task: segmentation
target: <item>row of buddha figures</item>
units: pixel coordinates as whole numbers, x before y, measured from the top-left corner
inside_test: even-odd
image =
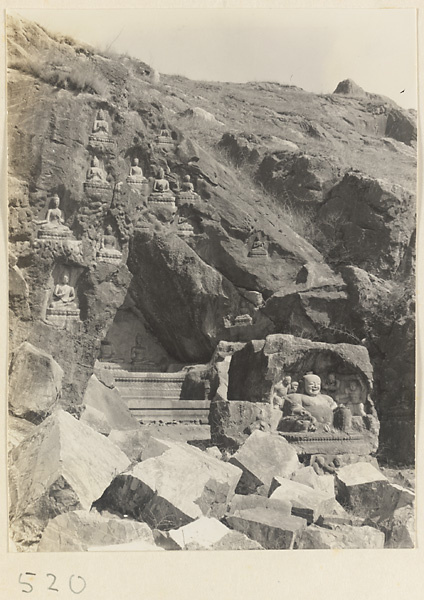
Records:
[[[110,136],[108,118],[106,113],[103,109],[99,109],[96,114],[91,133],[89,136],[89,146],[95,150],[109,152],[113,151],[115,144],[114,139]],[[161,125],[160,132],[155,136],[154,140],[159,149],[168,150],[175,148],[175,142],[171,133],[164,123]]]
[[[357,429],[361,429],[364,418],[369,428],[373,427],[374,415],[366,413],[364,406],[367,400],[367,392],[363,383],[353,375],[336,375],[332,372],[327,376],[323,383],[318,375],[310,372],[301,378],[300,382],[292,380],[291,376],[287,375],[274,385],[272,401],[274,408],[282,411],[282,417],[279,422],[278,429],[283,432],[320,432],[333,433],[337,430],[347,432],[352,431],[357,421]],[[323,393],[322,387],[328,393]]]
[[[144,175],[138,158],[133,158],[126,181],[130,188],[145,192],[151,187],[151,191],[149,197],[149,202],[158,203],[175,203],[176,197],[179,201],[194,202],[198,201],[200,197],[195,191],[194,187],[189,174],[185,175],[181,182],[177,181],[173,191],[162,167],[158,169],[152,184]],[[86,174],[86,179],[84,183],[84,189],[88,194],[98,190],[110,190],[111,186],[107,179],[107,174],[104,168],[101,164],[97,156],[92,157],[90,166]],[[121,184],[118,184],[118,190]]]

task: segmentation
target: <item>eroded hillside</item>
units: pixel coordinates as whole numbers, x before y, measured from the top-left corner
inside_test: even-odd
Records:
[[[242,342],[284,332],[329,343],[346,342],[367,346],[374,369],[374,400],[381,422],[380,453],[395,461],[412,462],[414,458],[414,323],[413,286],[415,234],[416,128],[414,112],[402,110],[391,100],[368,93],[346,81],[334,94],[318,95],[280,84],[255,82],[245,84],[194,82],[182,77],[156,74],[147,64],[129,57],[106,56],[71,40],[55,38],[34,24],[13,20],[8,25],[8,52],[10,288],[11,353],[24,341],[50,353],[64,370],[62,405],[77,414],[81,409],[84,391],[105,338],[115,345],[121,355],[129,354],[136,333],[143,334],[145,360],[155,369],[165,371],[182,365],[208,362],[220,340]],[[199,197],[196,202],[180,202],[173,213],[149,211],[147,187],[136,191],[126,179],[137,158],[150,191],[162,167],[172,192],[177,194],[188,174]],[[66,271],[76,292],[80,320],[67,329],[56,328],[46,317],[53,290]],[[56,195],[75,244],[39,244],[37,221],[45,220],[52,196]],[[124,260],[118,264],[97,261],[106,226],[110,225]],[[94,200],[87,192],[88,169],[96,156],[106,183]],[[103,142],[93,143],[94,121],[106,121],[108,130]],[[169,132],[169,141],[158,143],[161,130]],[[183,223],[191,235],[180,235]]]

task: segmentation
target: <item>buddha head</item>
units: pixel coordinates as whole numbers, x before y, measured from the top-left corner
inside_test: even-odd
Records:
[[[105,120],[105,116],[103,110],[101,109],[99,109],[97,115],[97,120]]]
[[[352,391],[357,391],[358,387],[358,385],[356,381],[355,380],[351,380],[349,383],[349,390]]]
[[[305,394],[311,396],[316,396],[320,394],[321,390],[321,380],[319,376],[314,374],[308,374],[303,377],[303,379]]]
[[[186,183],[189,183],[191,180],[190,174],[189,176],[188,174],[183,177],[183,181]]]
[[[139,333],[136,336],[135,342],[137,347],[141,347],[143,344],[143,335]]]
[[[291,384],[291,385],[290,389],[292,393],[296,393],[298,391],[299,383],[297,381],[293,381]]]
[[[69,278],[67,274],[64,274],[62,278],[62,282],[65,286],[66,285],[69,283]]]
[[[94,167],[98,168],[100,163],[99,162],[98,158],[95,156],[94,156],[91,161],[91,166]]]
[[[283,377],[282,382],[283,386],[288,387],[290,386],[291,382],[291,376],[287,375]]]
[[[164,170],[161,166],[158,170],[157,175],[157,179],[164,179]]]
[[[138,166],[139,164],[139,160],[138,158],[134,158],[133,160],[133,164],[134,166]]]
[[[105,229],[105,233],[108,235],[112,235],[113,232],[112,227],[110,224],[108,225],[107,225]]]
[[[56,194],[55,194],[52,199],[52,204],[54,208],[58,208],[60,204],[60,199],[58,195]]]

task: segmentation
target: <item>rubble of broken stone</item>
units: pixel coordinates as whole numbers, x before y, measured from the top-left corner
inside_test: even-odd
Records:
[[[80,415],[72,415],[61,408],[62,372],[53,359],[30,344],[24,344],[14,358],[11,369],[11,395],[9,429],[10,459],[10,531],[14,546],[20,551],[40,551],[213,550],[401,548],[414,548],[414,492],[410,481],[386,476],[371,452],[355,455],[350,452],[333,457],[331,470],[324,454],[308,454],[276,428],[253,428],[238,439],[236,445],[207,442],[203,450],[187,441],[169,439],[166,426],[161,437],[151,433],[134,418],[112,384],[108,386],[95,376],[90,379],[84,398],[84,408]],[[245,344],[221,344],[215,372],[225,363],[228,371],[218,387],[213,386],[221,402],[229,402],[233,362],[237,353],[246,348]],[[367,363],[360,350],[354,359],[347,345],[337,350],[347,363],[361,365],[362,373],[367,373]],[[265,341],[271,364],[278,362],[275,350],[287,349],[288,339],[278,338]],[[291,339],[292,355],[300,357],[306,344],[309,358],[312,343]],[[27,383],[27,387],[16,387],[16,378]],[[34,402],[34,389],[43,402]],[[326,361],[332,355],[326,347]],[[255,422],[255,410],[249,416]]]

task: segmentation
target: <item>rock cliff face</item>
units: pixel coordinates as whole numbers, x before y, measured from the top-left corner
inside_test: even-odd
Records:
[[[115,342],[115,351],[128,361],[136,332],[144,335],[144,360],[154,370],[168,370],[172,364],[208,363],[219,341],[247,342],[280,332],[330,343],[367,344],[374,367],[375,387],[373,400],[382,423],[380,446],[386,457],[405,463],[414,461],[413,307],[399,301],[394,312],[389,294],[412,288],[415,213],[414,209],[416,130],[414,115],[397,107],[391,100],[359,91],[353,85],[340,85],[334,94],[318,96],[293,87],[269,83],[229,84],[201,83],[174,76],[153,77],[149,66],[133,58],[105,56],[81,44],[56,38],[33,24],[10,19],[8,27],[10,302],[10,349],[13,356],[25,341],[42,354],[48,352],[63,372],[60,405],[78,416],[83,408],[83,395],[104,341]],[[65,274],[75,292],[74,317],[52,315],[51,304]],[[58,194],[66,233],[59,240],[40,234],[54,195]],[[151,202],[149,198],[161,167],[177,203]],[[119,259],[101,259],[107,225],[111,228]],[[135,158],[139,161],[144,182],[127,179]],[[198,196],[184,194],[183,180],[189,175]],[[94,156],[99,163],[100,175],[87,174]],[[343,269],[357,269],[364,277],[348,277]],[[364,279],[374,300],[360,291]],[[399,383],[399,371],[408,373]],[[398,344],[406,349],[400,356]]]

